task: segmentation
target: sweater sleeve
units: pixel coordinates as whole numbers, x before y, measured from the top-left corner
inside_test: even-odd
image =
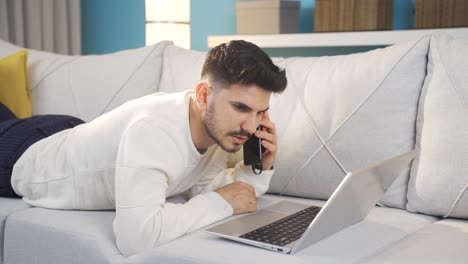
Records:
[[[129,127],[122,137],[118,151],[116,167],[115,195],[116,199],[116,215],[113,226],[118,248],[124,256],[128,256],[170,241],[184,234],[220,220],[232,214],[232,208],[221,196],[213,192],[195,196],[184,204],[176,204],[166,203],[166,194],[170,179],[169,175],[176,175],[180,172],[183,162],[181,153],[176,142],[162,129],[141,119]]]
[[[251,166],[245,166],[243,162],[242,151],[239,151],[235,154],[229,154],[224,161],[223,164],[210,164],[213,166],[224,168],[215,175],[206,175],[189,190],[186,194],[189,198],[203,193],[212,192],[221,187],[237,181],[241,181],[249,184],[255,189],[257,198],[267,192],[271,178],[275,170],[267,170],[258,175],[254,174]]]

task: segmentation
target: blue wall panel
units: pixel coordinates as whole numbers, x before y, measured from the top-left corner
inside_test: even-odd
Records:
[[[236,33],[236,17],[235,6],[236,0],[191,0],[191,49],[198,50],[207,50],[207,36],[212,35],[231,35]]]
[[[204,51],[208,50],[207,43],[207,37],[210,35],[225,35],[236,34],[235,0],[225,0],[221,1],[211,0],[192,0],[191,6],[192,49]],[[285,48],[263,49],[271,56],[283,56],[287,57],[294,56],[315,56],[328,55],[347,54],[366,51],[383,46],[374,46],[372,47],[329,47],[325,48],[321,47],[311,48]],[[393,29],[411,29],[413,25],[413,14],[414,0],[394,0]],[[299,23],[299,31],[302,33],[308,33],[313,32],[315,0],[300,0],[301,4]]]
[[[82,38],[83,54],[100,54],[114,52],[120,50],[140,47],[145,45],[145,0],[82,0]],[[236,33],[236,13],[235,4],[237,0],[191,0],[191,48],[195,50],[207,51],[207,36],[212,35],[231,35]],[[285,48],[265,49],[271,56],[312,56],[346,54],[374,49],[379,47],[334,47],[318,48]],[[393,29],[411,29],[413,25],[413,16],[414,0],[394,0],[394,10]],[[301,33],[313,32],[315,0],[301,0],[301,5],[299,27]]]
[[[82,54],[100,54],[109,53],[125,49],[141,47],[145,45],[145,8],[144,0],[81,0],[81,7],[82,29]]]

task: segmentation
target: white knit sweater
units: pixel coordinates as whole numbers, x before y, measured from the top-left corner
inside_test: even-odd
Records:
[[[113,225],[118,247],[123,255],[131,255],[174,239],[182,235],[232,215],[233,209],[226,201],[213,190],[237,180],[246,182],[255,187],[257,196],[266,192],[273,171],[265,171],[260,175],[254,175],[249,167],[243,166],[241,151],[236,154],[228,154],[217,146],[212,146],[202,156],[197,150],[192,141],[189,124],[189,102],[191,91],[181,93],[169,94],[154,94],[128,102],[116,109],[90,122],[58,133],[34,144],[26,151],[14,166],[12,177],[12,185],[17,194],[23,197],[24,201],[34,206],[58,209],[83,209],[87,210],[116,209],[116,217]],[[190,200],[184,204],[175,204],[167,203],[165,198],[183,193]]]

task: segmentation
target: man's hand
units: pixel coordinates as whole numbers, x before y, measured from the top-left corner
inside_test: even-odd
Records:
[[[250,185],[246,183],[242,182],[234,182],[236,183],[229,184],[216,190],[217,193],[223,198],[233,207],[234,215],[252,212],[256,210],[256,200],[255,189]]]
[[[272,122],[270,120],[268,112],[265,112],[264,116],[260,123],[267,131],[256,131],[254,135],[261,139],[262,139],[262,146],[267,150],[263,154],[262,166],[263,170],[270,170],[273,166],[276,157],[277,149],[277,137],[275,124]]]

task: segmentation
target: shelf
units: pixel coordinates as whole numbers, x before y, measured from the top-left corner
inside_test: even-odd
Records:
[[[329,47],[352,46],[365,46],[388,45],[414,40],[428,34],[442,31],[448,33],[456,38],[468,39],[468,28],[451,28],[431,29],[409,30],[374,31],[352,32],[315,33],[282,34],[266,35],[235,35],[213,36],[208,36],[208,47],[212,48],[220,44],[231,40],[242,39],[253,43],[263,48],[312,47]]]

